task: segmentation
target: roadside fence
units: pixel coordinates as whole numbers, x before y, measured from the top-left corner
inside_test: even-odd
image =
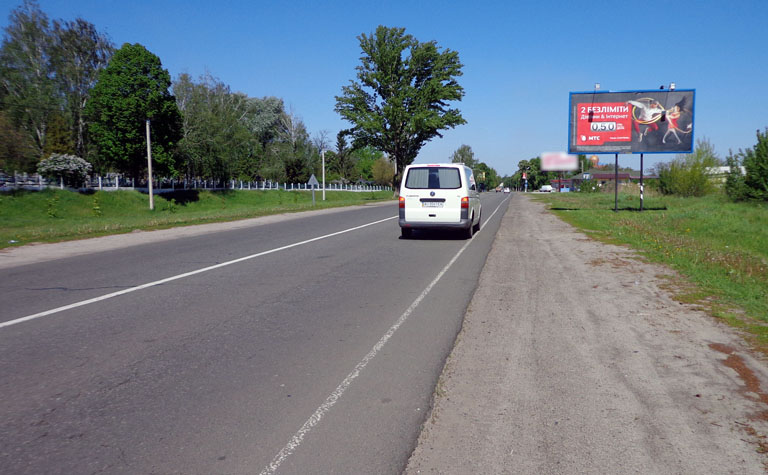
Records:
[[[263,181],[252,181],[232,180],[228,181],[197,179],[159,179],[153,181],[153,194],[159,194],[182,190],[205,190],[212,191],[235,190],[261,190],[308,191],[313,187],[305,183],[282,183],[269,180]],[[50,181],[38,174],[18,174],[8,175],[0,171],[0,191],[7,191],[23,189],[30,190],[42,190],[48,188],[73,189],[65,186],[63,182]],[[86,180],[86,184],[78,191],[94,191],[136,190],[145,192],[149,189],[145,180],[137,183],[132,179],[126,178],[116,174],[109,174],[105,176],[93,176]],[[370,191],[392,191],[392,187],[365,183],[335,183],[326,183],[325,191],[372,192]],[[322,184],[314,189],[322,191]]]

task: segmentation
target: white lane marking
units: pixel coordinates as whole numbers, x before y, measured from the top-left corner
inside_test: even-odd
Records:
[[[300,445],[305,437],[320,421],[324,416],[336,403],[369,362],[376,356],[388,341],[411,314],[470,244],[474,241],[469,239],[448,263],[384,335],[355,367],[353,371],[348,375],[326,399],[274,458],[259,474],[266,475],[273,474],[279,467]],[[506,199],[504,199],[485,222],[490,221],[497,212]],[[481,226],[479,234],[485,226]]]
[[[170,277],[112,293],[49,310],[5,322],[0,323],[0,328],[7,327],[46,316],[116,297],[148,288],[227,266],[277,252],[306,244],[364,228],[397,218],[397,216],[393,216],[359,226],[325,235],[277,248],[229,261]]]

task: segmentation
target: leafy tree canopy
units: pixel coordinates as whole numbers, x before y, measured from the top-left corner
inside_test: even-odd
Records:
[[[141,45],[126,43],[116,52],[107,66],[98,74],[98,80],[91,93],[91,99],[86,108],[86,115],[90,119],[89,130],[100,156],[112,167],[135,178],[139,178],[146,168],[146,145],[145,122],[148,118],[151,122],[151,135],[153,167],[157,167],[158,173],[175,174],[174,150],[181,135],[181,117],[174,98],[169,91],[171,82],[169,73],[162,66],[160,59]]]
[[[469,145],[461,145],[450,157],[452,163],[462,163],[473,169],[475,168],[478,162],[474,157],[474,153],[472,149]]]
[[[404,167],[413,162],[422,146],[436,136],[442,137],[439,131],[466,123],[458,109],[450,108],[449,102],[462,100],[464,91],[456,79],[462,75],[458,53],[449,49],[441,50],[435,41],[421,43],[412,36],[405,34],[405,29],[379,26],[372,35],[361,34],[358,38],[362,52],[361,63],[357,68],[357,80],[342,88],[342,95],[336,97],[336,111],[354,126],[347,131],[354,140],[354,147],[371,146],[386,153],[396,161],[398,176],[402,173]]]

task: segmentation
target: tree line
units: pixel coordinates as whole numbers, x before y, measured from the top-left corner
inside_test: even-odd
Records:
[[[372,34],[358,36],[362,56],[356,79],[341,88],[334,110],[351,125],[332,138],[326,130],[311,136],[301,117],[274,96],[254,97],[235,91],[208,72],[197,78],[183,73],[173,80],[157,56],[138,43],[115,47],[107,36],[81,17],[73,21],[50,20],[34,0],[26,0],[11,13],[0,50],[0,168],[7,170],[49,173],[58,170],[60,180],[74,181],[90,172],[101,175],[111,172],[141,181],[146,169],[148,127],[154,168],[158,176],[197,179],[291,182],[306,182],[312,174],[321,173],[321,159],[325,158],[327,179],[345,182],[363,181],[397,186],[405,166],[413,162],[423,145],[446,129],[466,123],[459,110],[450,105],[465,95],[457,78],[462,75],[458,52],[439,47],[435,41],[421,42],[401,28],[378,27]],[[474,167],[477,181],[489,188],[500,180],[495,170],[475,159],[470,147],[463,144],[450,158]]]
[[[381,151],[368,145],[352,149],[345,134],[340,133],[332,144],[328,132],[322,131],[312,137],[302,119],[278,97],[252,97],[235,91],[208,72],[197,79],[182,73],[173,81],[158,57],[139,44],[125,44],[118,49],[104,33],[81,17],[72,21],[50,20],[34,0],[27,0],[11,11],[0,51],[0,170],[31,172],[67,167],[62,161],[65,157],[82,158],[91,164],[93,173],[101,175],[114,172],[136,179],[142,178],[146,168],[146,145],[145,122],[150,121],[153,164],[158,174],[166,176],[214,179],[224,181],[234,179],[283,182],[306,182],[312,173],[320,173],[321,153],[325,151],[327,179],[345,182],[361,181],[391,184],[393,166]],[[39,164],[50,158],[52,163]]]

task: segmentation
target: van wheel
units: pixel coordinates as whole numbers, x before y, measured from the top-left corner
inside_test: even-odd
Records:
[[[410,228],[401,228],[401,236],[404,238],[410,238],[412,235],[412,229]]]
[[[479,215],[477,223],[474,226],[474,232],[478,232],[480,230],[481,224],[482,214]]]
[[[473,230],[474,230],[472,225],[469,226],[464,232],[464,237],[467,239],[471,239],[473,235]]]

